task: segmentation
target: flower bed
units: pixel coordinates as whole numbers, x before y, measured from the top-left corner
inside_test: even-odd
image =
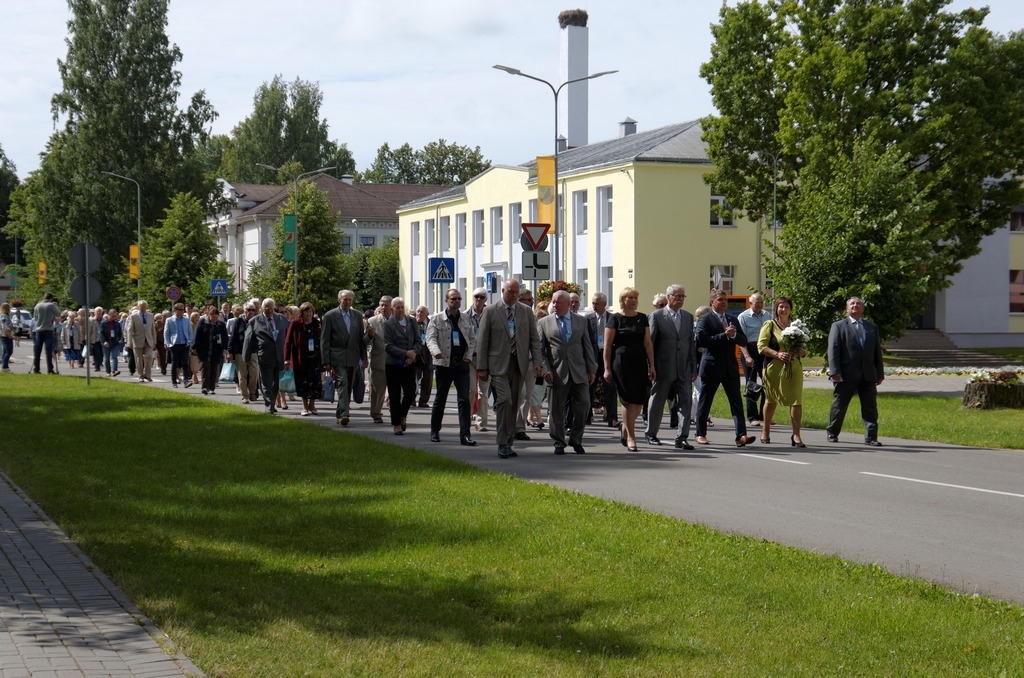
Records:
[[[1006,408],[1024,408],[1024,384],[1019,373],[1013,370],[999,372],[985,371],[976,372],[971,375],[971,379],[965,386],[963,400],[964,408],[981,409]]]

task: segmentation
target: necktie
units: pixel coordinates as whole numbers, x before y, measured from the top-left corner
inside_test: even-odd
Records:
[[[346,310],[343,314],[344,321],[347,329],[349,332],[351,329],[351,320],[350,313]]]
[[[507,323],[509,335],[510,347],[510,353],[515,355],[517,351],[515,329],[514,308],[511,306],[507,306]]]
[[[561,332],[564,344],[565,342],[567,345],[570,337],[570,331],[568,323],[568,320],[566,316],[560,316],[559,321],[561,328]]]
[[[673,311],[673,318],[676,329],[678,333],[681,329],[681,317],[679,311]]]
[[[857,330],[859,342],[862,347],[865,342],[865,329],[862,322],[860,320],[856,320],[855,323]]]

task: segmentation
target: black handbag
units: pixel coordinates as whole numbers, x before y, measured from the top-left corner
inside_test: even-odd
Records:
[[[746,383],[745,394],[748,399],[755,400],[759,399],[759,398],[763,392],[763,386],[756,381],[750,381]]]

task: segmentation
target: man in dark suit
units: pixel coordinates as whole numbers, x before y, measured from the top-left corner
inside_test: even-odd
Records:
[[[555,444],[555,454],[564,454],[568,442],[577,454],[585,453],[582,438],[590,405],[590,386],[595,380],[597,365],[590,339],[590,324],[586,318],[570,311],[570,295],[563,290],[555,292],[552,298],[554,313],[538,321],[541,349],[545,364],[545,381],[551,385],[548,421],[549,433]],[[565,409],[567,403],[572,411],[572,419],[567,442]]]
[[[671,400],[680,418],[679,428],[675,436],[675,447],[692,451],[693,446],[687,441],[691,424],[692,400],[692,384],[697,371],[696,348],[694,340],[694,317],[682,308],[686,296],[684,287],[674,283],[667,288],[668,305],[653,312],[648,318],[654,351],[656,378],[652,385],[648,406],[646,437],[648,443],[654,445],[663,444],[657,436],[663,416],[665,403],[673,396]]]
[[[834,384],[833,401],[831,406],[827,434],[829,442],[837,442],[849,404],[854,394],[858,395],[865,428],[865,443],[872,446],[882,446],[877,438],[878,432],[877,387],[884,379],[884,371],[878,327],[861,319],[865,309],[864,301],[857,297],[851,297],[846,304],[847,317],[831,325],[828,341],[829,375]]]
[[[266,413],[276,414],[276,401],[279,388],[280,373],[284,362],[284,344],[288,321],[282,314],[276,313],[276,303],[271,297],[263,300],[260,313],[251,320],[246,331],[243,350],[243,359],[247,361],[256,354],[260,375],[260,381]]]
[[[515,433],[517,412],[524,394],[523,386],[532,365],[534,376],[541,375],[541,352],[536,317],[526,305],[518,303],[520,287],[518,280],[509,279],[503,283],[500,302],[486,307],[481,315],[477,346],[477,372],[482,382],[489,379],[496,396],[495,411],[497,426],[496,440],[500,458],[506,458],[517,455],[512,448]]]
[[[336,409],[337,425],[348,426],[350,419],[350,406],[352,390],[360,360],[365,360],[368,340],[368,335],[364,327],[362,315],[353,309],[354,292],[350,290],[341,290],[338,294],[339,306],[325,313],[322,321],[321,340],[321,354],[322,364],[331,366],[333,373],[335,391],[337,400]]]
[[[740,329],[736,319],[727,315],[728,298],[725,292],[717,291],[711,295],[711,312],[704,315],[696,322],[696,344],[704,349],[699,366],[699,374],[702,384],[698,402],[696,443],[709,444],[706,434],[707,424],[714,398],[719,385],[723,386],[728,398],[735,428],[735,445],[740,447],[754,442],[755,437],[747,435],[742,399],[739,384],[739,369],[736,356],[736,347],[746,348],[747,338]]]
[[[603,376],[605,368],[603,360],[604,330],[610,319],[612,313],[607,310],[607,297],[604,293],[598,292],[592,296],[592,305],[593,313],[588,317],[597,340],[597,349],[596,358],[598,365],[598,374]],[[591,387],[591,397],[592,403],[597,403],[604,408],[604,421],[611,426],[618,422],[617,411],[617,396],[614,384],[610,382],[606,382],[602,379],[595,379],[595,383]]]

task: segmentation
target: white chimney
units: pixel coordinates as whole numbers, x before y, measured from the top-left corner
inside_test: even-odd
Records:
[[[559,14],[560,34],[560,83],[577,78],[585,78],[589,73],[588,55],[589,41],[587,24],[588,16],[586,10],[565,10]],[[588,80],[583,81],[566,86],[559,95],[558,108],[558,135],[565,138],[568,148],[584,146],[588,144]]]

